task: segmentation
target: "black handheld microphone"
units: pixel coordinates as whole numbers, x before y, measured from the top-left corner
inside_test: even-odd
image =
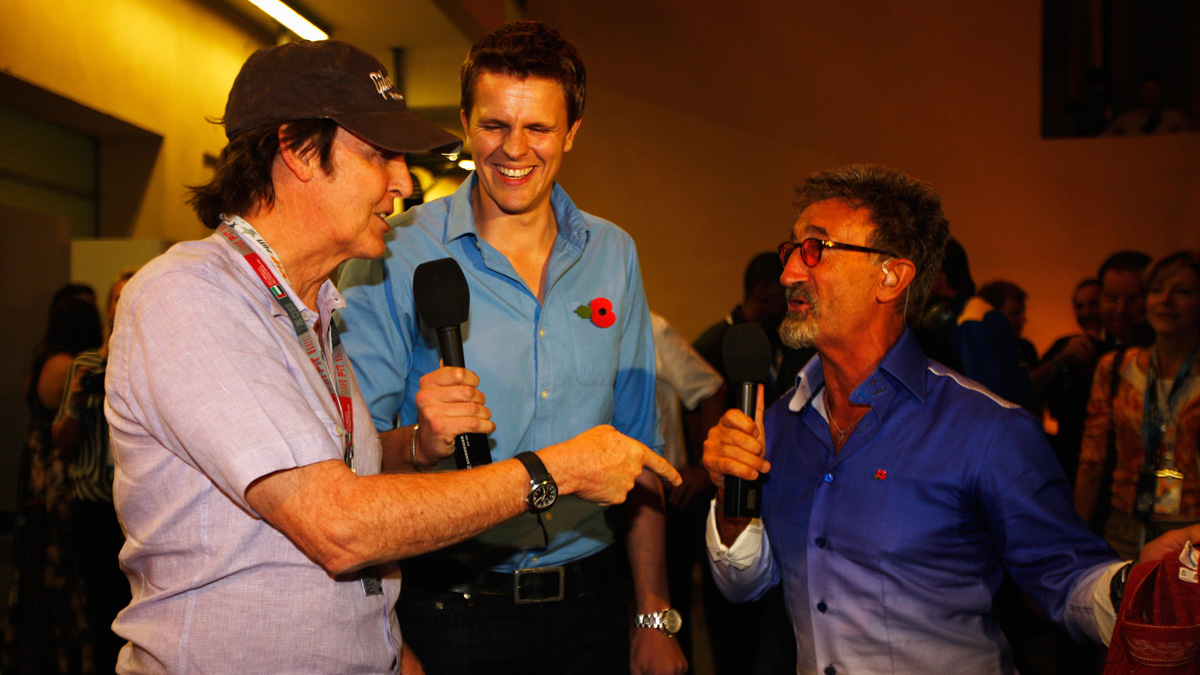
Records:
[[[768,380],[772,357],[772,350],[765,331],[757,323],[743,323],[731,327],[726,331],[723,342],[723,355],[726,372],[729,382],[738,389],[737,394],[740,410],[751,418],[755,416],[757,405],[757,385]],[[728,517],[747,518],[759,516],[761,509],[761,478],[751,481],[727,475],[725,481],[724,515]]]
[[[457,262],[451,258],[444,258],[420,264],[415,270],[413,278],[413,288],[415,308],[422,322],[436,330],[440,355],[444,365],[452,367],[465,367],[462,338],[459,325],[467,321],[469,314],[469,288],[463,272]],[[467,469],[492,462],[487,435],[480,433],[467,433],[456,436],[454,452],[456,464],[459,469]]]

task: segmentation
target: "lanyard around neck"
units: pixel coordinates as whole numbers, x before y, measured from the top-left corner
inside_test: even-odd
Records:
[[[1158,445],[1161,441],[1169,417],[1186,385],[1191,369],[1197,358],[1200,348],[1197,348],[1183,361],[1173,382],[1164,408],[1160,410],[1158,403],[1158,365],[1157,352],[1151,349],[1144,396],[1143,425],[1143,435],[1147,465],[1157,462]]]
[[[328,327],[333,361],[334,378],[330,376],[313,331],[309,328],[300,311],[266,261],[227,220],[217,228],[217,232],[227,239],[245,259],[278,304],[289,317],[298,340],[318,372],[340,413],[345,434],[344,460],[353,472],[354,451],[353,442],[353,407],[349,379],[350,364],[336,327],[331,320]],[[257,245],[266,249],[272,260],[276,259],[274,253],[261,237],[255,237]]]

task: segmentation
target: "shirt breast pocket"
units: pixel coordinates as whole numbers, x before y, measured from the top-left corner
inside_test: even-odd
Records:
[[[620,338],[620,322],[616,313],[619,309],[610,304],[591,302],[568,302],[564,309],[573,347],[573,359],[576,378],[580,384],[588,386],[614,386],[619,366]]]

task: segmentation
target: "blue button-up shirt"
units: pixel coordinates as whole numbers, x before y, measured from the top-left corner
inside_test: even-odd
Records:
[[[412,276],[417,264],[450,256],[460,264],[470,289],[470,320],[463,326],[465,366],[476,373],[497,429],[490,437],[494,462],[562,442],[596,425],[607,424],[655,449],[661,449],[656,426],[653,336],[634,243],[624,230],[579,210],[558,185],[550,198],[559,229],[546,273],[546,293],[542,304],[505,257],[478,235],[471,206],[474,174],[451,196],[422,205],[393,217],[385,256],[377,261],[355,260],[344,264],[338,280],[348,306],[340,312],[342,337],[376,424],[380,430],[417,422],[415,400],[421,376],[438,368],[439,356],[435,331],[420,323],[413,304]],[[501,571],[558,564],[585,557],[609,545],[613,539],[600,507],[567,495],[542,517],[546,536],[533,515],[523,515],[448,551],[472,564]],[[588,317],[593,299],[610,300],[616,322],[606,327]],[[453,460],[445,461],[442,468],[453,468]]]
[[[1095,582],[1116,559],[1107,545],[1088,530],[1073,508],[1066,481],[1034,416],[923,356],[913,336],[906,332],[867,380],[852,391],[851,402],[871,406],[841,450],[835,453],[825,412],[823,371],[818,356],[801,371],[795,391],[775,404],[766,415],[767,457],[773,466],[763,486],[763,555],[743,571],[714,562],[718,582],[732,599],[751,599],[782,580],[797,638],[800,672],[879,673],[1011,673],[1011,655],[992,612],[992,600],[1006,569],[1055,622],[1079,637],[1097,637],[1091,596]]]

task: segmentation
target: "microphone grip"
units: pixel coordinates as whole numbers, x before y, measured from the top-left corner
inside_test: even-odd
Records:
[[[465,362],[462,341],[459,324],[445,327],[438,327],[437,332],[439,350],[444,366],[465,368]]]
[[[454,458],[458,469],[469,469],[492,462],[488,437],[481,433],[466,433],[456,437],[454,443]],[[444,365],[451,367],[466,367],[459,324],[437,328],[437,334],[440,354]]]
[[[761,512],[761,477],[751,481],[727,475],[725,479],[724,513],[725,517],[742,518],[757,518]],[[752,419],[755,415],[757,406],[757,383],[744,381],[741,385],[738,398],[741,411]]]
[[[752,382],[744,382],[740,384],[740,390],[738,398],[741,412],[752,419],[755,417],[757,405],[757,389],[758,383]]]
[[[454,443],[454,456],[457,468],[461,470],[492,463],[488,438],[486,434],[478,433],[466,433],[456,437]]]

